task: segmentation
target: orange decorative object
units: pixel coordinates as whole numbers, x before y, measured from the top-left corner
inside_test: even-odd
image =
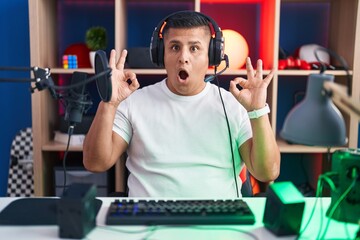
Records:
[[[238,69],[242,68],[249,54],[249,48],[247,42],[243,36],[239,33],[233,30],[227,29],[226,29],[222,31],[223,33],[224,38],[225,42],[225,54],[227,54],[229,58],[229,69],[235,70]],[[223,62],[219,65],[218,69],[222,69],[225,67],[225,63]]]

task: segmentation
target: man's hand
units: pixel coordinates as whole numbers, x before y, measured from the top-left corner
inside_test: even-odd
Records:
[[[249,57],[246,59],[247,79],[242,78],[238,77],[234,79],[230,82],[230,91],[233,95],[248,111],[252,111],[256,109],[259,109],[264,107],[266,103],[267,93],[267,88],[273,78],[274,70],[272,70],[263,80],[263,75],[262,60],[257,60],[257,67],[255,72],[254,70]],[[238,84],[242,89],[240,91],[237,87]]]
[[[124,66],[127,54],[127,50],[122,51],[117,63],[116,62],[116,51],[113,49],[110,54],[109,65],[112,70],[111,80],[112,84],[112,94],[109,103],[114,105],[116,107],[125,99],[129,96],[136,90],[137,90],[140,86],[136,77],[136,74],[130,71],[125,71]]]

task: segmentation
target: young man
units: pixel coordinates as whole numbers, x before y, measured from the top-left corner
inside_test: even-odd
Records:
[[[249,58],[246,63],[247,79],[236,78],[230,82],[230,92],[220,89],[226,112],[225,114],[217,86],[204,81],[209,64],[209,51],[213,50],[211,34],[214,23],[212,19],[196,12],[179,12],[169,16],[161,26],[162,32],[156,33],[155,37],[161,37],[160,54],[167,73],[167,78],[155,84],[138,90],[139,84],[135,74],[129,70],[123,69],[127,53],[124,49],[116,63],[116,52],[112,49],[109,62],[112,72],[112,95],[110,101],[100,103],[94,120],[84,142],[84,165],[88,170],[97,172],[105,171],[115,164],[121,155],[126,151],[128,155],[126,165],[130,172],[128,180],[129,197],[184,197],[207,198],[232,198],[240,196],[241,182],[238,176],[240,171],[245,164],[252,175],[261,181],[266,182],[276,179],[279,173],[280,155],[269,121],[266,102],[267,88],[273,76],[273,72],[263,79],[261,59],[257,61],[256,72],[252,66]],[[260,109],[263,114],[250,118],[248,113]],[[242,90],[237,89],[237,85],[241,86]]]

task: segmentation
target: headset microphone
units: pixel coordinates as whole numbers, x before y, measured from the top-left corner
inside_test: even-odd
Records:
[[[206,82],[210,82],[214,80],[216,75],[211,75],[207,77],[203,80]]]
[[[97,78],[96,81],[97,88],[101,99],[105,102],[109,102],[111,98],[112,90],[111,75],[111,71],[109,71],[109,73]],[[99,74],[105,71],[111,70],[109,69],[107,57],[105,51],[101,50],[97,50],[95,56],[95,74]]]
[[[205,82],[209,82],[213,81],[216,77],[222,74],[229,66],[229,60],[227,55],[225,53],[224,55],[224,59],[223,57],[222,61],[224,60],[226,64],[225,68],[223,69],[219,72],[209,76],[204,79]]]

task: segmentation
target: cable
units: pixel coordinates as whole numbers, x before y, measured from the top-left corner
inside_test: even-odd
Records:
[[[314,205],[312,209],[312,211],[310,215],[304,228],[301,230],[296,238],[297,239],[299,239],[304,232],[305,232],[311,221],[313,217],[317,204],[319,198],[321,194],[322,193],[318,190],[322,188],[321,187],[322,183],[320,177],[317,182],[317,184],[316,199]]]
[[[217,226],[216,230],[233,231],[239,232],[249,236],[256,240],[259,240],[259,238],[254,234],[248,231],[243,230],[234,228],[226,227],[220,227],[218,228]],[[202,226],[191,226],[191,228],[202,230],[213,230],[214,228]]]
[[[351,86],[352,77],[350,73],[349,72],[349,68],[347,63],[344,58],[339,55],[335,52],[327,48],[323,47],[318,47],[320,48],[315,49],[314,53],[316,58],[321,65],[320,73],[322,74],[326,69],[327,68],[325,63],[322,61],[320,59],[318,55],[318,51],[323,51],[328,53],[341,63],[342,66],[342,68],[343,66],[345,73],[346,71],[348,96],[351,96],[352,89]]]
[[[102,230],[118,232],[123,233],[130,234],[134,234],[145,233],[151,231],[152,231],[153,228],[157,228],[159,226],[149,226],[144,229],[138,230],[132,230],[134,231],[129,230],[125,230],[117,228],[114,228],[107,225],[101,226],[99,225],[96,227]],[[150,230],[148,229],[151,228]]]
[[[319,179],[326,182],[330,188],[332,192],[336,192],[337,190],[335,185],[333,181],[330,177],[331,176],[335,176],[340,175],[336,172],[329,172],[325,173],[319,176]]]
[[[137,230],[132,231],[119,229],[117,228],[113,228],[106,226],[96,226],[100,229],[104,230],[117,232],[131,234],[133,234],[148,233],[143,237],[140,239],[146,240],[150,238],[156,231],[162,230],[166,230],[180,228],[186,228],[198,230],[213,230],[228,231],[232,231],[239,232],[248,236],[249,236],[255,240],[259,240],[259,238],[254,234],[248,231],[243,230],[235,228],[227,227],[217,227],[215,228],[206,226],[186,225],[172,226],[168,225],[170,226],[150,226],[145,229]]]
[[[352,182],[349,186],[338,199],[334,204],[330,210],[329,212],[328,219],[326,226],[324,230],[323,234],[322,234],[320,239],[324,239],[326,235],[327,231],[328,228],[333,215],[337,209],[340,205],[340,204],[347,196],[354,187],[356,183],[357,179],[357,177],[354,177]]]
[[[215,69],[215,77],[217,84],[219,95],[222,105],[226,121],[228,132],[229,139],[231,151],[232,160],[233,172],[235,184],[236,190],[236,194],[237,198],[239,198],[239,194],[238,179],[236,172],[236,166],[235,162],[234,151],[232,145],[232,139],[231,130],[229,122],[227,113],[223,99],[221,92],[220,84],[219,81],[218,76],[216,73],[216,67]]]
[[[71,137],[73,133],[75,125],[69,125],[68,132],[68,140],[66,149],[64,154],[63,161],[63,171],[64,175],[63,188],[63,193],[64,193],[66,189],[66,185],[67,177],[66,179],[67,174],[66,165],[66,161],[69,150],[70,140],[71,142]]]

